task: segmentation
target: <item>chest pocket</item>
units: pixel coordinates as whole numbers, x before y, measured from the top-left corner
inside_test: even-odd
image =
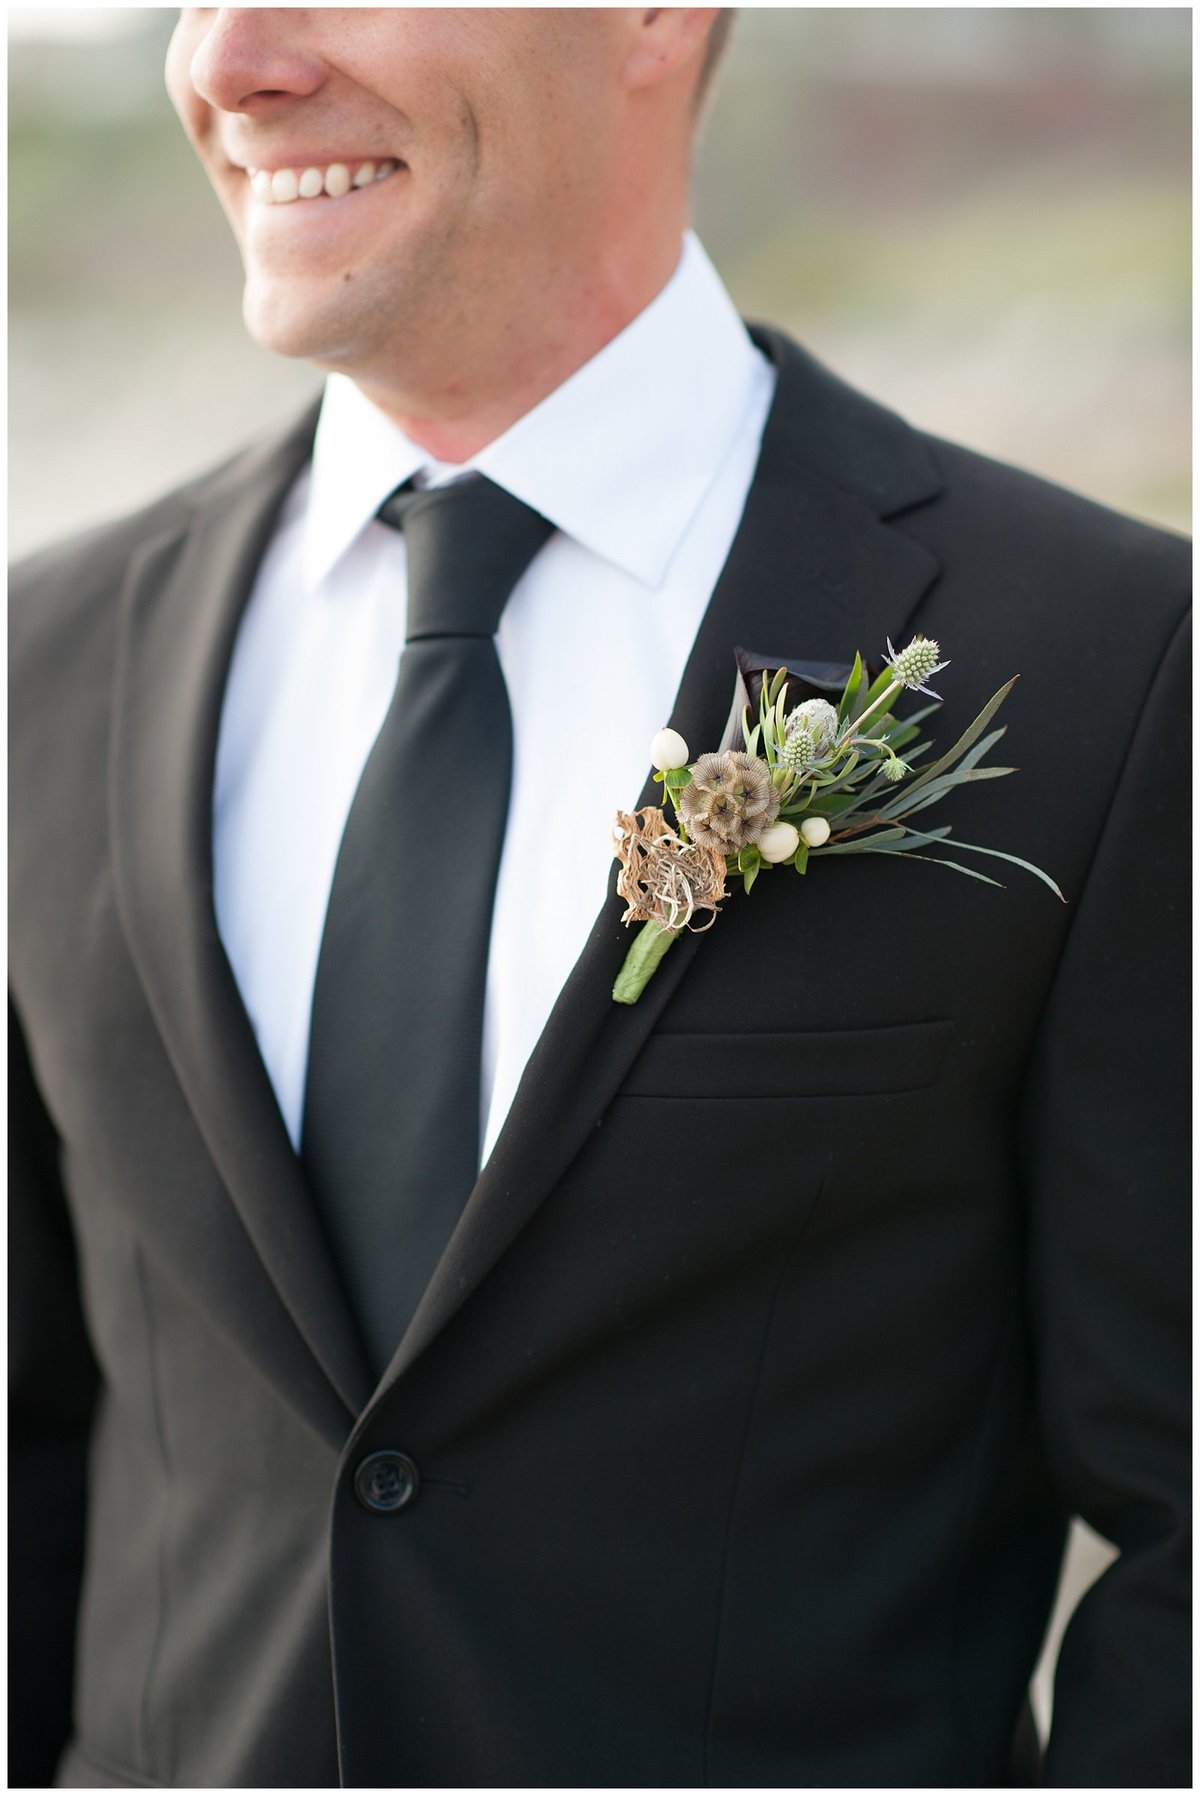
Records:
[[[952,1021],[940,1019],[856,1030],[748,1033],[661,1033],[650,1037],[622,1086],[620,1096],[631,1096],[745,1100],[749,1098],[816,1098],[897,1093],[918,1090],[936,1081],[955,1033]]]

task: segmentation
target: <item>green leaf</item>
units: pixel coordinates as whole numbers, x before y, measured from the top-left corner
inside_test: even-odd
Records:
[[[927,839],[931,841],[938,840],[949,834],[952,825],[944,825],[930,832],[919,832],[903,831],[903,839],[893,848],[889,847],[888,852],[903,853],[915,848],[918,844],[925,845]],[[880,836],[864,838],[868,841],[879,841]]]
[[[949,835],[952,826],[947,824],[928,832],[908,832],[905,839],[887,852],[904,853],[913,851],[918,844],[926,845],[927,841],[938,841]]]
[[[931,805],[942,801],[949,791],[968,783],[1006,776],[1019,771],[1015,768],[1001,766],[971,769],[964,772],[957,770],[935,782],[916,796],[915,801],[900,809],[890,805],[879,815],[899,820],[917,813]]]
[[[1018,676],[1014,676],[991,698],[969,727],[947,753],[920,774],[908,787],[909,794],[925,785],[954,765],[979,738],[1015,683]]]
[[[945,858],[919,854],[914,852],[910,858],[924,861],[955,870],[1000,889],[1006,889],[1001,882],[954,861]],[[884,848],[879,851],[884,854],[896,854],[901,850]]]
[[[864,667],[860,653],[856,651],[853,667],[838,706],[838,717],[839,725],[847,720],[852,712],[852,708],[861,690],[864,677]]]
[[[756,845],[748,844],[738,852],[736,866],[743,877],[745,890],[748,894],[763,865],[760,853]]]
[[[1010,853],[963,842],[945,836],[945,845],[1001,859],[1024,868],[1048,886],[1063,903],[1067,902],[1061,890],[1052,878],[1035,865],[1020,857]],[[917,836],[923,832],[909,832]]]
[[[865,835],[843,842],[830,842],[820,849],[812,852],[826,854],[847,854],[873,851],[878,843],[901,840],[907,832],[901,826],[894,826],[872,835]]]
[[[766,703],[768,707],[775,705],[788,678],[787,666],[777,669],[771,680],[767,693]]]
[[[871,684],[865,696],[864,708],[879,698],[888,687],[897,678],[891,669],[885,666]]]
[[[809,845],[802,837],[793,858],[792,863],[798,873],[802,874],[806,873],[809,854]]]
[[[827,796],[845,786],[852,780],[861,757],[855,749],[848,754],[845,766],[831,778],[822,781],[820,788],[821,796]]]
[[[833,797],[818,796],[809,803],[791,814],[791,820],[802,815],[820,816],[829,819],[847,819],[857,810],[861,808],[865,816],[875,814],[875,807],[863,802],[864,795],[854,789]],[[781,812],[781,816],[788,815],[786,807]]]
[[[986,754],[1006,733],[1006,725],[988,734],[961,757],[960,764],[950,772],[937,775],[937,764],[932,765],[916,779],[910,780],[889,804],[884,807],[880,815],[895,815],[902,806],[906,812],[913,807],[911,802],[919,793],[924,803],[934,791],[942,793],[972,778],[990,777],[997,772],[1016,772],[1016,768],[994,769],[978,769],[978,764]]]
[[[885,735],[890,745],[897,751],[917,736],[921,725],[928,717],[941,709],[941,702],[937,701],[902,719],[897,719],[891,728],[880,733]]]
[[[692,782],[692,771],[690,767],[670,770],[663,776],[668,789],[673,794],[682,790]]]

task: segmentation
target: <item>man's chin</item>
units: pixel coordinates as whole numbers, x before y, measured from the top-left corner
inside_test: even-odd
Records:
[[[354,357],[356,340],[360,334],[344,303],[325,302],[301,303],[292,283],[289,291],[280,291],[282,283],[247,280],[243,296],[243,319],[247,332],[258,345],[280,356],[306,360],[321,365],[341,366]]]

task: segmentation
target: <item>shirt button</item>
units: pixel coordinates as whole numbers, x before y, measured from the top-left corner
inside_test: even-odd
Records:
[[[354,1476],[355,1494],[364,1507],[375,1513],[392,1513],[404,1509],[413,1501],[419,1490],[420,1478],[417,1466],[408,1455],[396,1451],[386,1450],[373,1453],[361,1459]]]

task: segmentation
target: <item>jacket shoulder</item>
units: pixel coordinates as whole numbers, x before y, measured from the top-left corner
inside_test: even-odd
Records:
[[[750,323],[750,337],[774,365],[777,377],[776,401],[767,429],[774,432],[779,467],[800,467],[867,501],[880,518],[929,548],[950,580],[981,595],[1003,587],[1019,612],[1022,601],[1071,605],[1063,594],[1078,593],[1082,611],[1115,613],[1135,603],[1138,624],[1151,622],[1154,609],[1176,622],[1190,589],[1191,545],[1182,535],[1112,509],[1052,481],[922,429],[843,378],[784,333],[771,326]]]
[[[1185,535],[1107,506],[1055,482],[946,439],[919,432],[942,477],[942,492],[912,520],[912,531],[949,565],[967,555],[1008,583],[1015,603],[1055,594],[1057,605],[1080,609],[1079,624],[1123,616],[1140,631],[1157,623],[1172,629],[1190,602],[1192,545]]]
[[[1149,677],[1191,606],[1191,543],[1184,535],[1105,505],[1030,472],[935,436],[925,436],[925,445],[940,468],[943,487],[932,504],[896,523],[930,548],[959,592],[968,581],[1003,629],[1028,632],[1032,648],[1040,637],[1047,650],[1124,664],[1128,651]]]
[[[107,626],[130,561],[144,545],[164,535],[184,530],[198,512],[241,490],[265,466],[291,456],[298,472],[315,426],[315,408],[308,407],[300,418],[259,438],[130,513],[73,534],[19,559],[9,570],[9,657],[17,675],[23,658],[48,639],[61,640],[63,632]]]

